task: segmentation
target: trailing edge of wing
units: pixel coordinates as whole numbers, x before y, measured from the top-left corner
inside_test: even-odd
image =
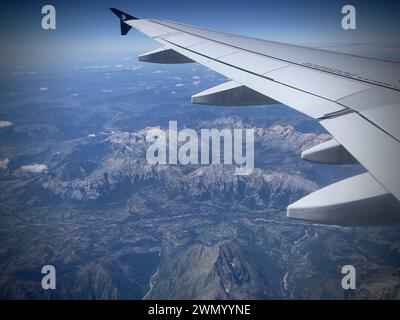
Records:
[[[210,59],[197,53],[160,39],[155,39],[164,45],[169,47],[206,67],[219,73],[237,82],[278,102],[289,106],[315,119],[321,118],[328,114],[347,110],[342,106],[333,102],[317,96],[309,94],[291,87],[275,82],[270,79],[256,75],[245,70]]]
[[[177,24],[168,23],[164,21],[142,19],[126,21],[126,23],[156,40],[166,47],[175,51],[231,79],[244,86],[260,93],[278,102],[289,106],[316,119],[321,118],[326,115],[345,110],[346,108],[332,100],[346,96],[365,89],[366,86],[344,79],[344,83],[339,83],[335,77],[306,67],[300,67],[292,68],[291,63],[287,62],[226,44],[208,39],[209,31],[203,30],[203,34],[195,35],[185,31]],[[306,77],[311,76],[316,81],[317,85],[312,87]],[[224,41],[230,39],[225,36]],[[294,71],[295,75],[290,76]]]
[[[321,125],[334,136],[336,140],[347,150],[351,151],[352,156],[369,171],[369,173],[383,185],[385,189],[391,193],[400,201],[400,172],[399,168],[400,154],[400,143],[394,139],[372,123],[358,114],[353,112],[342,116],[320,121]]]

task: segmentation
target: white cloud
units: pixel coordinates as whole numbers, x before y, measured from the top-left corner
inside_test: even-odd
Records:
[[[9,121],[4,121],[0,120],[0,128],[2,128],[9,127],[13,125],[13,123]]]
[[[83,69],[99,69],[112,68],[112,66],[110,65],[96,65],[94,66],[84,66]]]
[[[202,79],[198,76],[192,76],[193,81],[192,82],[193,85],[197,85],[200,84],[200,79]]]
[[[20,167],[21,170],[30,173],[41,173],[47,170],[47,166],[43,164],[31,164],[29,165],[24,165]]]
[[[88,134],[88,137],[91,138],[97,137],[96,136],[96,134]]]
[[[137,70],[142,68],[144,66],[141,65],[137,65],[139,66],[131,66],[126,68],[126,70]]]
[[[182,87],[186,85],[185,84],[179,83],[174,86],[178,87]]]
[[[48,87],[41,87],[40,86],[39,91],[47,91],[48,89]]]
[[[3,160],[0,160],[0,169],[2,169],[6,170],[8,167],[9,162],[10,162],[8,158],[7,158]]]

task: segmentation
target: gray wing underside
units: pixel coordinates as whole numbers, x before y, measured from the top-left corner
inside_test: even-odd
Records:
[[[335,225],[375,225],[400,223],[400,172],[398,168],[400,159],[400,65],[397,63],[366,58],[233,35],[162,20],[137,19],[118,11],[122,24],[140,31],[162,44],[160,49],[139,56],[139,60],[156,63],[180,63],[197,62],[231,79],[226,83],[192,96],[193,103],[216,105],[259,105],[279,102],[295,109],[317,120],[334,138],[330,141],[302,152],[302,159],[321,163],[344,164],[359,162],[368,172],[339,182],[319,190],[290,205],[287,210],[288,217]]]

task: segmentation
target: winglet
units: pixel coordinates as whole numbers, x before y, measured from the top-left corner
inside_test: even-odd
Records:
[[[122,35],[127,35],[127,34],[130,30],[132,27],[125,23],[125,21],[130,20],[135,20],[139,19],[135,17],[121,11],[115,8],[110,8],[111,11],[120,18],[121,34]]]

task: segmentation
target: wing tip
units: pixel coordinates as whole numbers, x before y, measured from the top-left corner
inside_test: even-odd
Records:
[[[109,8],[115,15],[119,17],[121,21],[132,20],[138,20],[138,18],[128,14],[115,8]]]
[[[126,23],[126,21],[131,20],[138,20],[138,18],[128,14],[115,8],[109,8],[115,15],[119,17],[120,21],[120,25],[121,35],[127,35],[129,31],[130,31],[132,27]]]

